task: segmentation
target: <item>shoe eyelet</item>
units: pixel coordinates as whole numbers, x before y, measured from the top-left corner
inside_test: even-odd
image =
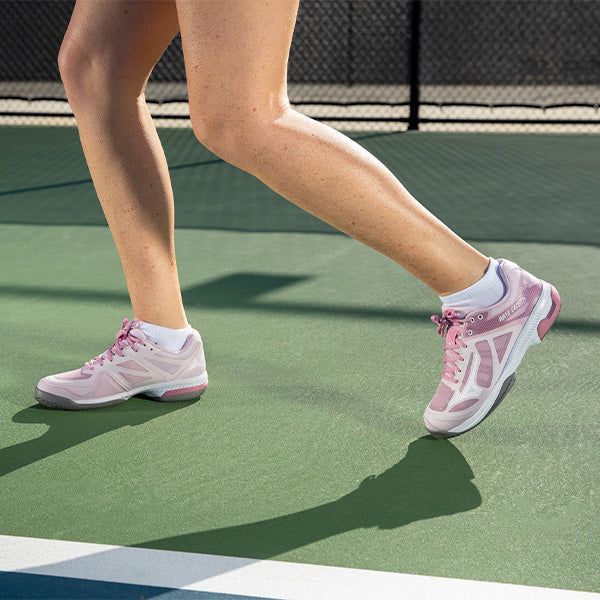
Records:
[[[469,335],[473,335],[473,331],[471,330],[469,330],[468,333]]]
[[[475,319],[473,317],[472,316],[470,319],[470,320],[473,324]]]
[[[483,318],[484,318],[482,314],[479,314],[478,317],[479,320],[483,320]]]

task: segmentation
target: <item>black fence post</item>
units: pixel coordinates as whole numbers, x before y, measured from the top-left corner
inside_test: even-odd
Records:
[[[410,37],[409,66],[410,102],[409,109],[408,130],[419,130],[420,85],[419,77],[420,59],[420,38],[421,16],[421,0],[411,0],[410,4],[411,18]]]
[[[347,73],[348,85],[352,86],[355,82],[354,69],[354,41],[353,37],[354,33],[354,4],[353,0],[349,0],[348,3],[348,66]]]

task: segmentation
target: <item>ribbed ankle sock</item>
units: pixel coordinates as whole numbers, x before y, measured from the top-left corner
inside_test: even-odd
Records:
[[[499,273],[499,263],[494,259],[490,257],[490,263],[483,277],[473,285],[457,293],[446,296],[439,296],[444,308],[451,308],[460,312],[468,312],[471,310],[486,308],[498,302],[505,294],[505,285]]]
[[[194,329],[189,324],[186,328],[180,329],[173,329],[140,321],[140,328],[149,340],[167,351],[175,352],[181,350],[187,339]]]

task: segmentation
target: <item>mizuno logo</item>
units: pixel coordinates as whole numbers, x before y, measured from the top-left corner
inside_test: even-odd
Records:
[[[499,322],[502,322],[508,318],[516,311],[528,301],[524,297],[520,297],[511,307],[499,316]]]

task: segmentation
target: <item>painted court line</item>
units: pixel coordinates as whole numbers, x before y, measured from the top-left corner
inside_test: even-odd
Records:
[[[419,600],[441,596],[446,600],[593,600],[600,600],[600,594],[525,586],[325,566],[190,553],[0,535],[0,571],[36,575],[45,575],[182,590],[192,590],[217,594],[290,600],[385,600],[390,599]]]

